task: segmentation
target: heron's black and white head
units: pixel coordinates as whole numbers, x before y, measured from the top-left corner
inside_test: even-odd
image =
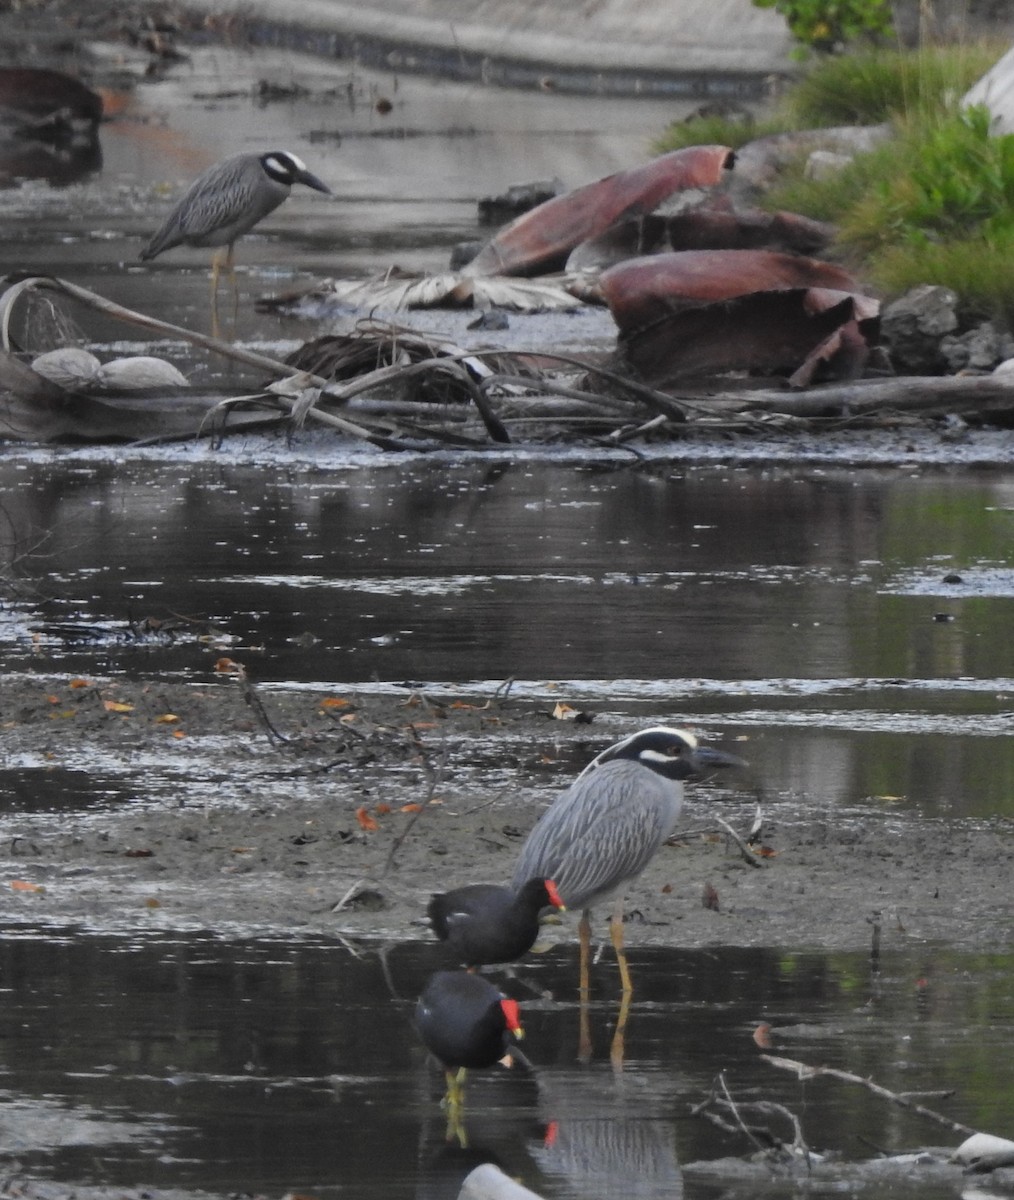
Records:
[[[666,726],[652,726],[639,731],[605,749],[585,768],[580,778],[586,777],[605,764],[617,760],[634,761],[671,780],[681,781],[696,775],[701,775],[716,767],[743,766],[745,762],[735,756],[700,746],[695,736],[688,731]]]
[[[290,187],[297,183],[301,183],[326,194],[332,194],[330,188],[308,170],[306,166],[298,156],[286,151],[271,151],[261,156],[259,161],[266,175],[275,182]]]

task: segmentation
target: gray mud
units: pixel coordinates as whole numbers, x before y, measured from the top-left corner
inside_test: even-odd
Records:
[[[9,895],[7,919],[102,928],[213,929],[227,935],[306,933],[400,940],[430,936],[421,923],[428,894],[451,885],[508,877],[520,842],[541,811],[596,751],[629,727],[608,715],[586,724],[557,720],[531,702],[430,701],[409,689],[400,697],[257,690],[251,707],[239,682],[226,676],[203,685],[88,682],[75,688],[67,678],[5,680],[2,705],[8,763],[131,779],[132,797],[73,814],[8,812],[1,821],[3,877],[19,884]],[[1008,822],[943,822],[900,813],[831,819],[781,807],[763,829],[764,856],[749,864],[713,820],[719,814],[745,835],[753,820],[755,799],[748,781],[725,778],[693,788],[684,811],[684,837],[662,851],[628,895],[629,944],[689,947],[760,944],[847,950],[866,948],[879,924],[884,945],[928,942],[998,952],[1014,946],[1014,900],[1008,887],[1014,850]],[[547,937],[573,939],[572,919],[566,917]],[[706,885],[718,893],[718,911],[701,903]]]

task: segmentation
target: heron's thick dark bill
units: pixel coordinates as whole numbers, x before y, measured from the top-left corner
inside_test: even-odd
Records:
[[[305,170],[297,173],[295,177],[296,181],[328,195],[333,195],[330,188],[317,177],[310,172]]]
[[[697,746],[687,760],[696,774],[706,774],[717,769],[736,767],[742,768],[748,766],[746,760],[731,754],[705,746]]]

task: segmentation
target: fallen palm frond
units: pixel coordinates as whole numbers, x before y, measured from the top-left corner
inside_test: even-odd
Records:
[[[72,283],[49,277],[29,277],[11,284],[0,298],[0,438],[49,442],[62,439],[158,441],[224,433],[268,422],[300,426],[308,421],[387,451],[451,448],[492,449],[516,441],[580,440],[591,445],[623,445],[637,455],[633,442],[708,434],[890,427],[926,418],[1009,419],[1014,412],[1014,375],[853,380],[795,390],[762,386],[742,373],[682,380],[663,390],[633,378],[619,357],[610,366],[566,355],[509,353],[503,349],[465,349],[438,333],[429,334],[374,320],[360,322],[351,333],[312,340],[284,361],[127,309]],[[93,311],[193,345],[252,369],[260,377],[235,396],[207,395],[196,388],[151,386],[150,360],[142,356],[121,361],[144,369],[127,375],[148,381],[149,386],[125,392],[108,387],[111,364],[100,364],[76,385],[71,375],[43,376],[26,363],[11,329],[18,301],[38,294],[71,300]],[[72,340],[59,332],[54,340],[67,347]]]

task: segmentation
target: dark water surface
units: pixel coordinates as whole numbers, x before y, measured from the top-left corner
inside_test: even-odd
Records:
[[[1014,487],[1004,471],[652,466],[411,461],[375,468],[244,467],[230,462],[83,461],[46,455],[0,462],[7,517],[25,554],[16,567],[37,602],[9,611],[1,632],[8,669],[206,678],[223,641],[207,646],[186,631],[176,640],[126,638],[128,620],[184,616],[211,624],[265,685],[397,687],[411,682],[488,694],[511,678],[515,696],[561,696],[576,705],[694,723],[749,740],[750,759],[770,790],[821,804],[914,807],[927,815],[987,817],[1014,813],[1014,746],[1008,734],[1014,694],[1014,642],[1007,635],[1014,585]]]
[[[512,987],[523,1000],[527,1052],[536,1070],[473,1074],[465,1119],[470,1153],[444,1141],[440,1074],[427,1063],[411,1028],[411,1006],[433,964],[433,946],[352,947],[320,941],[221,941],[202,935],[110,937],[10,928],[0,938],[0,1069],[5,1108],[5,1149],[33,1172],[92,1183],[337,1196],[454,1196],[462,1174],[476,1161],[492,1160],[547,1197],[707,1195],[713,1191],[687,1164],[744,1152],[745,1146],[688,1111],[707,1096],[719,1071],[737,1100],[774,1100],[798,1114],[810,1148],[855,1157],[953,1141],[953,1135],[844,1083],[820,1079],[804,1086],[761,1060],[751,1033],[762,1019],[774,1027],[774,1053],[867,1075],[898,1091],[960,1086],[956,1098],[928,1102],[954,1119],[988,1128],[1009,1128],[1012,1112],[1006,1038],[1014,1015],[1007,961],[921,949],[893,956],[875,972],[865,956],[801,954],[777,950],[635,951],[633,965],[639,984],[622,1073],[613,1073],[606,1056],[615,1016],[615,967],[605,960],[593,975],[595,1061],[577,1065],[572,947],[532,960]],[[760,1121],[791,1140],[788,1124],[768,1116]]]

